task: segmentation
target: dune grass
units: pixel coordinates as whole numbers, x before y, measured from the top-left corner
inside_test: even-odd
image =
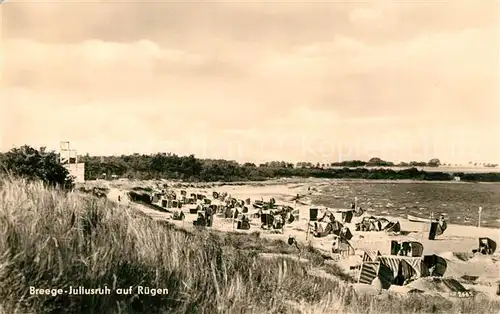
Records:
[[[391,295],[372,297],[356,294],[353,288],[343,281],[317,277],[308,274],[308,267],[326,267],[319,253],[308,247],[302,255],[311,262],[307,267],[295,260],[283,258],[264,260],[257,256],[262,252],[294,253],[293,248],[285,244],[260,238],[258,234],[246,235],[216,233],[202,230],[189,233],[155,221],[136,212],[132,208],[120,207],[103,199],[76,193],[67,193],[45,188],[39,183],[29,183],[18,180],[6,179],[0,181],[0,282],[0,313],[407,313],[492,313],[500,307],[498,302],[475,300],[453,302],[440,298],[424,296],[403,297]],[[112,292],[108,295],[30,295],[30,287],[67,290],[70,286],[91,288],[108,287]],[[167,288],[170,292],[165,295],[118,295],[116,288],[134,287]],[[337,267],[328,272],[347,278]]]

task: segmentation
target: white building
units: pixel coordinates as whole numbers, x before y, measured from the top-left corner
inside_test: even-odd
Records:
[[[85,181],[85,175],[84,177],[85,171],[85,163],[73,163],[71,164],[63,164],[63,168],[64,167],[69,171],[70,175],[74,177],[74,182],[77,183],[84,183]]]

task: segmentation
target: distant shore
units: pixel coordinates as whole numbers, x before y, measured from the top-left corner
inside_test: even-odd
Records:
[[[237,186],[246,185],[250,186],[271,185],[293,184],[318,183],[336,182],[340,183],[345,182],[365,182],[375,184],[400,183],[444,184],[500,184],[500,182],[451,181],[437,181],[402,179],[358,179],[354,178],[352,179],[322,178],[308,177],[310,178],[298,177],[284,177],[282,178],[270,178],[266,180],[244,181],[234,181],[230,182],[218,181],[211,182],[201,181],[192,182],[179,180],[165,179],[137,180],[131,180],[124,178],[119,178],[111,181],[117,182],[124,181],[131,182],[135,181],[139,182],[150,181],[161,181],[173,185],[194,186],[199,187],[226,186]],[[91,182],[108,181],[108,180],[99,179],[95,180],[87,180],[87,182]]]
[[[460,173],[500,173],[500,168],[496,167],[451,167],[447,166],[431,167],[425,167],[415,166],[414,168],[418,169],[419,171],[432,172]],[[385,169],[397,171],[402,170],[409,169],[413,167],[399,166],[394,166],[392,167],[348,167],[351,169],[361,168],[372,169]],[[341,169],[345,167],[336,167],[328,167],[328,169]]]

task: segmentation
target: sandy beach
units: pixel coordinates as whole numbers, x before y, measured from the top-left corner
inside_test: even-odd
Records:
[[[360,221],[363,217],[354,217],[352,223],[345,225],[352,231],[354,236],[351,242],[356,251],[356,255],[336,262],[348,272],[350,267],[359,264],[364,250],[378,250],[384,255],[390,253],[390,240],[405,240],[418,241],[424,245],[424,255],[436,254],[445,259],[447,263],[447,269],[444,277],[458,279],[467,290],[471,288],[478,292],[482,292],[485,296],[494,297],[500,277],[500,255],[497,250],[493,256],[472,256],[472,250],[478,248],[478,237],[487,237],[500,244],[500,229],[475,227],[449,224],[445,233],[432,241],[427,239],[428,231],[428,225],[424,223],[413,222],[397,217],[389,217],[370,212],[363,215],[383,216],[391,221],[399,221],[407,235],[391,236],[385,232],[363,232],[355,231],[355,223]],[[287,240],[289,236],[294,236],[301,247],[308,243],[326,254],[331,253],[333,239],[331,235],[322,238],[306,237],[306,232],[309,214],[309,208],[314,207],[323,208],[312,203],[311,199],[314,195],[320,193],[315,187],[326,183],[317,182],[297,183],[273,182],[268,184],[229,185],[195,188],[187,188],[188,193],[203,193],[210,196],[213,191],[226,192],[233,197],[240,199],[262,199],[266,201],[273,196],[278,204],[283,204],[298,208],[300,212],[300,220],[286,225],[282,234],[275,234],[260,229],[260,220],[255,218],[251,222],[251,230],[236,230],[233,226],[231,219],[215,218],[212,228],[215,230],[247,233],[260,232],[262,236],[275,239]],[[186,228],[193,228],[192,221],[196,219],[196,215],[190,215],[185,208],[186,221],[178,221],[170,220],[172,214],[160,212],[142,205],[132,204],[126,199],[126,194],[132,183],[107,183],[110,188],[108,195],[109,199],[115,202],[120,194],[123,206],[135,206],[156,220],[168,220],[178,226]],[[398,292],[404,292],[412,288],[419,289],[429,293],[443,293],[426,278],[421,278],[404,287],[391,286],[391,290]],[[302,196],[298,205],[292,200],[298,194]],[[464,280],[462,276],[468,276],[476,280]]]

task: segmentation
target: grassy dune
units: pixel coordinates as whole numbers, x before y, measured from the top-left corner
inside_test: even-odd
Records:
[[[385,294],[375,297],[359,295],[344,281],[310,275],[310,269],[322,269],[331,274],[347,278],[338,268],[325,264],[323,257],[311,248],[306,248],[301,256],[310,262],[305,266],[295,259],[262,260],[257,253],[268,252],[291,254],[296,250],[284,243],[262,239],[256,234],[250,236],[200,231],[189,233],[158,223],[127,208],[119,208],[108,201],[74,193],[65,193],[45,188],[40,184],[7,179],[0,181],[0,294],[0,312],[15,313],[337,313],[492,313],[500,307],[498,302],[474,300],[452,302],[441,298],[417,295],[407,297]],[[29,295],[29,287],[66,289],[83,285],[87,288],[109,287],[112,291],[110,295]],[[169,289],[169,295],[117,295],[113,289],[140,286]]]

